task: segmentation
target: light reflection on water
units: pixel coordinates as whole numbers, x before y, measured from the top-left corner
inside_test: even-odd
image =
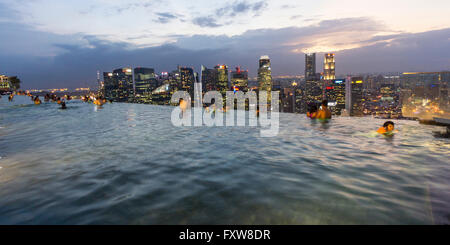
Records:
[[[8,103],[6,96],[0,100],[0,203],[0,224],[446,224],[450,223],[449,165],[450,147],[448,139],[437,139],[432,136],[433,126],[420,125],[412,121],[395,121],[399,132],[392,138],[379,137],[372,134],[384,121],[370,118],[336,118],[327,124],[313,122],[298,114],[280,114],[280,135],[272,138],[260,138],[260,128],[242,127],[173,127],[170,121],[171,107],[133,104],[105,104],[101,110],[92,105],[74,101],[68,102],[68,110],[59,110],[57,104],[47,103],[35,107],[27,97],[16,96],[14,103]]]

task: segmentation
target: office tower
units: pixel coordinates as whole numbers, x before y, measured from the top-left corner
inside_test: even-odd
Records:
[[[269,56],[265,55],[260,57],[259,62],[258,77],[259,91],[267,91],[268,95],[268,103],[270,104],[271,100],[272,82],[271,69],[271,65]]]
[[[341,115],[343,109],[345,109],[345,100],[346,88],[346,84],[344,79],[335,79],[330,82],[325,88],[325,97],[328,101],[328,105],[330,109],[334,115]]]
[[[170,85],[171,81],[170,82],[171,77],[171,73],[167,72],[161,72],[161,73],[157,78],[157,83],[159,86],[155,89],[151,91],[151,103],[154,104],[162,105],[166,105],[170,104],[171,94],[171,89]]]
[[[117,80],[112,77],[114,76],[112,72],[103,72],[104,86],[104,95],[106,99],[111,100],[117,100],[118,96],[118,85]]]
[[[12,86],[7,76],[3,75],[0,75],[0,93],[10,92],[12,90]]]
[[[181,81],[179,69],[173,71],[169,73],[168,72],[168,77],[170,92],[171,95],[175,92],[179,90],[182,90],[182,86]]]
[[[236,67],[236,70],[231,72],[231,86],[233,90],[233,88],[236,90],[243,91],[247,91],[248,87],[248,70],[241,70],[240,66]]]
[[[214,91],[216,90],[216,86],[215,82],[214,75],[215,74],[214,69],[210,69],[202,65],[201,68],[201,73],[200,78],[201,76],[202,89],[204,93],[205,93],[209,91]]]
[[[158,87],[158,82],[155,75],[154,70],[153,68],[147,68],[139,67],[134,69],[135,92],[135,97],[137,102],[146,103],[151,103],[151,97],[152,91]]]
[[[214,78],[215,90],[220,91],[225,100],[226,92],[227,91],[229,91],[228,72],[228,67],[225,65],[218,65],[214,67]]]
[[[290,113],[294,113],[295,111],[295,91],[293,87],[287,87],[289,88],[284,87],[286,88],[281,89],[280,93],[281,101],[280,111],[283,112]]]
[[[314,53],[310,54],[305,54],[305,80],[307,81],[314,80],[316,75],[316,54]]]
[[[303,105],[302,112],[306,112],[307,111],[307,107],[313,104],[320,104],[324,97],[323,92],[323,84],[321,80],[321,75],[317,73],[316,72],[315,76],[311,76],[307,78],[305,77],[306,81],[305,79],[304,98],[305,102]]]
[[[346,81],[346,110],[349,114],[351,116],[361,116],[363,115],[364,103],[363,88],[364,84],[363,79],[362,77],[348,77]]]
[[[345,107],[345,100],[346,86],[345,79],[336,79],[338,80],[334,80],[333,84],[334,88],[335,102],[335,107],[334,111],[336,115],[341,115],[343,109],[344,111]]]
[[[335,79],[335,54],[331,53],[326,53],[328,54],[325,54],[323,71],[324,75],[323,76],[323,80],[326,81],[330,81]]]
[[[134,99],[133,73],[133,72],[131,68],[120,68],[114,70],[112,75],[113,83],[117,88],[117,95],[115,99],[114,100],[121,102],[132,102]]]
[[[178,68],[181,85],[181,90],[186,91],[192,96],[194,91],[195,76],[194,73],[193,69],[188,67],[180,67]]]

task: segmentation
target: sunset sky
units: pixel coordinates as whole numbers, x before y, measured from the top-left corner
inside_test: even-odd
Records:
[[[304,75],[304,52],[318,52],[317,67],[322,68],[322,52],[336,52],[337,74],[377,72],[428,71],[450,70],[450,0],[423,1],[419,0],[373,1],[354,0],[278,1],[259,0],[217,1],[206,0],[186,1],[164,0],[149,1],[139,0],[80,0],[76,1],[38,0],[0,0],[0,74],[17,75],[23,82],[23,88],[77,87],[95,84],[97,70],[106,71],[125,66],[153,67],[158,72],[174,70],[178,64],[193,67],[198,71],[201,64],[211,67],[217,64],[227,64],[230,68],[240,65],[249,70],[251,77],[256,74],[258,59],[262,54],[271,56],[273,75]]]

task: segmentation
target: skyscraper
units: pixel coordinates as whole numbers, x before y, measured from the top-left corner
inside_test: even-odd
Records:
[[[324,72],[323,79],[325,81],[331,81],[335,79],[335,54],[333,53],[326,53],[325,56],[324,61],[323,74]]]
[[[304,97],[304,103],[302,103],[302,107],[299,111],[303,113],[307,111],[308,105],[320,103],[324,96],[323,93],[323,84],[321,80],[320,74],[316,73],[316,62],[315,53],[311,54],[305,54],[305,85],[303,93]]]
[[[268,97],[267,95],[268,100],[269,105],[271,101],[272,81],[271,70],[271,65],[269,56],[265,55],[260,57],[259,62],[258,77],[259,91],[267,91],[268,95]]]
[[[181,90],[187,91],[192,97],[194,90],[195,77],[193,69],[188,67],[179,67],[178,69],[180,78],[181,86]]]
[[[316,75],[316,54],[314,53],[310,53],[312,54],[305,54],[305,79],[306,81],[310,80],[314,80]]]
[[[140,102],[149,103],[151,102],[151,97],[152,91],[158,87],[158,83],[153,68],[147,68],[139,67],[134,69],[135,91],[135,95],[136,101]]]
[[[117,79],[116,81],[113,77],[113,73],[111,72],[103,72],[104,86],[104,95],[106,99],[111,100],[117,100],[118,94],[118,88]]]
[[[0,92],[7,92],[12,91],[12,86],[10,82],[9,81],[8,77],[4,75],[0,75]]]
[[[214,69],[210,69],[202,65],[201,68],[201,73],[200,77],[201,77],[202,88],[203,92],[211,91],[216,90],[215,86],[214,73]]]
[[[214,79],[215,89],[221,93],[225,100],[226,91],[229,91],[228,67],[225,65],[218,65],[214,67]]]
[[[241,70],[240,66],[236,67],[236,70],[231,72],[231,86],[236,88],[241,91],[246,91],[248,88],[248,71],[246,70]]]
[[[350,116],[363,116],[364,102],[363,89],[364,85],[363,78],[361,77],[348,77],[346,81],[346,111],[348,112]]]
[[[330,109],[334,115],[340,115],[342,110],[345,109],[345,104],[346,84],[344,79],[336,79],[332,81],[331,81],[328,86],[325,87],[325,97],[328,101],[328,106],[329,104]]]
[[[115,100],[122,102],[132,102],[134,99],[133,75],[133,73],[132,68],[121,68],[113,71],[113,74],[112,79],[115,81],[112,83],[117,84],[117,96]]]

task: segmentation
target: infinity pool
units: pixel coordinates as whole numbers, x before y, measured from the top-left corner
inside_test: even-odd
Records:
[[[260,138],[260,129],[253,127],[173,127],[170,120],[173,107],[122,103],[106,104],[101,110],[94,105],[70,100],[67,110],[62,110],[54,103],[33,104],[27,96],[17,96],[11,104],[4,95],[0,103],[0,224],[450,224],[450,143],[448,139],[433,138],[432,132],[438,127],[421,125],[414,121],[394,121],[399,132],[392,138],[377,137],[370,134],[385,121],[371,118],[336,118],[327,124],[315,123],[300,114],[280,114],[280,129],[277,137]]]

